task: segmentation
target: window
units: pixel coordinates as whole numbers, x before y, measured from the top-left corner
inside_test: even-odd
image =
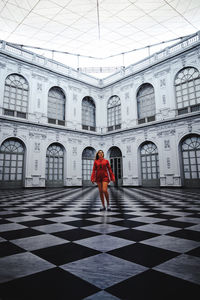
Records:
[[[176,100],[178,112],[179,115],[200,110],[200,76],[199,71],[195,68],[191,67],[187,67],[187,68],[182,69],[177,75],[175,79],[175,86]]]
[[[4,111],[4,115],[12,116],[21,118],[25,118],[27,117],[28,105],[28,94],[29,90],[28,83],[26,79],[20,75],[16,74],[10,74],[6,79],[5,83],[4,96],[3,105]]]
[[[58,87],[54,87],[50,89],[48,96],[48,123],[60,125],[65,125],[65,96],[61,88]]]
[[[96,127],[95,120],[95,105],[93,99],[90,97],[84,97],[82,101],[82,129],[94,131],[96,130],[95,127]]]
[[[140,88],[137,94],[137,98],[138,118],[138,124],[140,124],[153,121],[155,120],[155,98],[154,89],[152,85],[148,83],[144,83]]]
[[[116,130],[121,128],[121,102],[119,97],[115,95],[115,96],[110,97],[110,98],[108,101],[107,109],[108,127],[108,131]]]

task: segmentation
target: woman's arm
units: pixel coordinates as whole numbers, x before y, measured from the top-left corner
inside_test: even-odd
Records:
[[[115,176],[112,171],[111,167],[108,160],[107,161],[107,169],[108,169],[111,180],[111,181],[115,182]]]
[[[97,166],[96,165],[96,161],[94,161],[93,168],[91,176],[91,181],[94,182],[96,181],[96,172]]]

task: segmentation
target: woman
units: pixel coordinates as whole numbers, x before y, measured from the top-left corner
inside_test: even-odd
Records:
[[[111,181],[115,182],[115,177],[113,173],[108,160],[104,159],[104,152],[101,150],[100,150],[96,153],[96,157],[94,162],[93,169],[92,173],[91,178],[92,183],[96,182],[98,186],[101,200],[102,204],[102,209],[101,207],[100,211],[105,211],[106,209],[105,207],[104,196],[104,194],[107,202],[107,210],[110,211],[111,209],[109,203],[109,195],[107,189],[111,178]],[[110,178],[109,180],[109,176],[110,175]],[[109,175],[108,175],[108,173],[109,171]]]

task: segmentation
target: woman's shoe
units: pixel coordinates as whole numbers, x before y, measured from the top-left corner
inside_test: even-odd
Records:
[[[107,208],[107,211],[111,211],[111,207],[109,205]]]
[[[106,209],[107,208],[104,207],[100,208],[100,211],[105,211]]]

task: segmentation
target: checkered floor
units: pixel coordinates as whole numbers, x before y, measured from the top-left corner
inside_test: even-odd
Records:
[[[132,188],[109,189],[112,212],[99,212],[100,202],[97,188],[88,188],[8,190],[0,191],[0,300],[32,300],[45,299],[72,300],[76,299],[93,300],[106,300],[129,299],[134,300],[197,299],[195,295],[200,294],[200,189],[176,189]]]

